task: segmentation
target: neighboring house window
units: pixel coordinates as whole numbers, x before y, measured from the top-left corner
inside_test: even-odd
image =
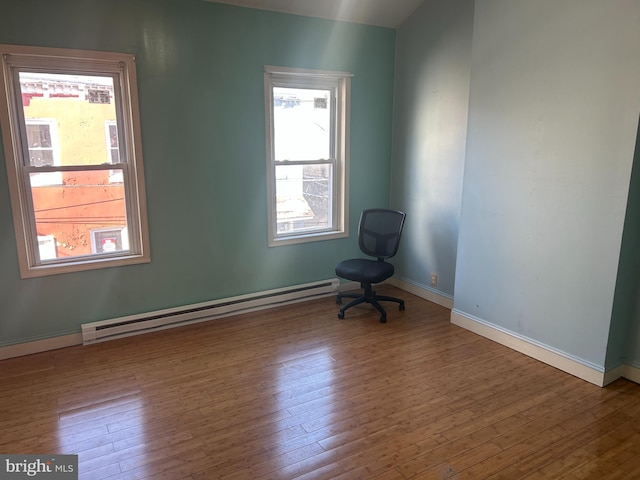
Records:
[[[41,259],[53,259],[57,257],[57,251],[55,238],[50,235],[45,236],[38,236],[38,242],[39,254]]]
[[[105,123],[105,131],[107,143],[107,149],[108,153],[107,160],[108,163],[116,164],[120,162],[119,142],[118,138],[117,129],[117,125],[115,121],[107,120]]]
[[[57,125],[53,119],[35,119],[25,118],[26,137],[29,154],[29,162],[31,166],[42,167],[60,165],[58,145]],[[45,173],[34,173],[31,178],[32,185],[43,185],[60,184],[62,180],[59,172],[49,172]]]
[[[126,243],[128,236],[122,229],[100,229],[96,230],[92,230],[91,233],[92,251],[95,253],[107,253],[121,250],[128,247],[125,243]]]
[[[22,278],[146,262],[150,260],[134,57],[126,54],[0,45],[2,64],[0,83],[0,126],[2,131],[20,269]],[[105,154],[105,132],[107,136],[107,150]]]
[[[344,72],[324,71],[265,66],[265,94],[266,116],[269,245],[274,246],[348,236],[347,215],[347,190],[350,84],[351,75]]]
[[[116,164],[120,163],[120,149],[116,122],[108,119],[105,123],[105,133],[107,153],[107,163]],[[122,172],[121,170],[111,170],[109,176],[109,182],[123,182]]]

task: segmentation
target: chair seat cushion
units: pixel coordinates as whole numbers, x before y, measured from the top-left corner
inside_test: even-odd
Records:
[[[335,271],[338,276],[349,280],[367,283],[379,283],[394,275],[394,266],[390,263],[367,259],[350,259],[341,262],[337,265]]]

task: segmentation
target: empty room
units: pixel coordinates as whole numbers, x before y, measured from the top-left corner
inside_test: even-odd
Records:
[[[215,479],[640,479],[640,0],[2,0],[0,14],[0,478],[135,479],[200,480]]]

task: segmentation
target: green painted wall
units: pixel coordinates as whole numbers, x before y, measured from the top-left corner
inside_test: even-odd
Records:
[[[610,370],[622,364],[628,364],[640,369],[640,225],[637,220],[640,213],[640,126],[636,137],[635,152],[631,176],[620,258],[614,300],[611,326],[606,359],[606,369]]]
[[[5,168],[0,168],[0,346],[80,331],[81,323],[330,278],[338,260],[358,253],[354,237],[359,213],[363,208],[389,205],[389,193],[395,30],[281,14],[192,0],[17,0],[0,5],[0,43],[128,52],[136,55],[150,230],[152,263],[148,264],[23,280],[19,276]],[[351,113],[350,216],[351,238],[276,248],[267,247],[263,65],[267,64],[295,67],[343,70],[353,72]]]
[[[403,242],[395,261],[397,273],[404,281],[453,299],[465,153],[469,94],[474,0],[426,0],[398,30],[397,40],[391,195],[391,205],[407,212],[407,224],[403,233]],[[438,274],[438,285],[434,289],[430,284],[431,272]]]

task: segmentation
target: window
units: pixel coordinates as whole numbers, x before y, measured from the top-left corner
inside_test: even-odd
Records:
[[[134,58],[125,54],[0,45],[2,64],[0,88],[0,116],[20,269],[22,278],[150,261]]]
[[[348,236],[347,217],[347,187],[350,74],[343,72],[322,71],[266,66],[265,71],[265,86],[269,235],[269,246],[281,245]]]

